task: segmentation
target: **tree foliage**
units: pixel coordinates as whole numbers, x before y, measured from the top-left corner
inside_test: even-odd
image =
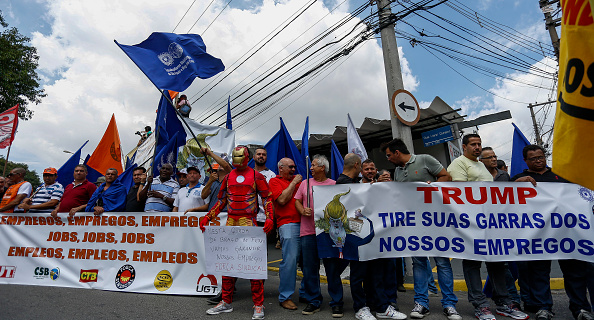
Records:
[[[24,163],[16,163],[9,160],[6,169],[6,174],[10,173],[13,169],[18,167],[26,169],[26,174],[23,180],[30,182],[34,188],[42,184],[42,180],[40,178],[38,174],[35,170],[29,170],[28,165]],[[1,175],[5,165],[6,161],[4,156],[0,156],[0,175]]]
[[[37,73],[38,62],[39,58],[36,48],[28,44],[31,38],[21,35],[15,27],[9,28],[2,15],[2,11],[0,11],[0,24],[4,30],[0,34],[0,112],[7,110],[17,104],[19,104],[19,118],[26,120],[30,119],[34,112],[28,108],[29,103],[39,104],[42,98],[46,96],[43,89],[40,89],[40,79]]]

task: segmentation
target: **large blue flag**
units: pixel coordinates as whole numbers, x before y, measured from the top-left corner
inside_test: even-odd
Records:
[[[157,88],[181,92],[187,89],[196,77],[207,79],[223,71],[225,68],[221,60],[206,53],[206,47],[201,37],[195,34],[179,34],[154,32],[144,41],[135,45],[123,45],[114,40],[115,42],[154,84]]]
[[[274,172],[278,175],[278,162],[283,158],[289,158],[293,160],[296,166],[296,173],[300,174],[305,178],[307,173],[305,164],[298,149],[287,130],[281,117],[280,119],[281,125],[280,130],[266,143],[264,147],[267,151],[267,158],[266,167]],[[252,159],[248,165],[253,168],[254,164]]]
[[[331,179],[336,180],[342,172],[344,167],[344,160],[339,151],[334,141],[335,140],[331,140],[331,161],[330,165],[331,169]]]
[[[80,164],[81,152],[82,148],[87,144],[89,140],[88,140],[75,152],[74,152],[72,156],[58,169],[57,176],[57,180],[61,185],[65,187],[69,184],[74,181],[73,173],[76,166]]]
[[[85,159],[83,163],[84,164],[86,165],[87,169],[87,180],[88,180],[93,183],[95,183],[99,177],[105,176],[103,175],[106,173],[101,173],[99,172],[87,165],[88,160],[90,159],[90,155],[88,154]]]
[[[127,167],[125,171],[119,175],[116,181],[119,181],[126,188],[126,192],[129,192],[133,185],[134,184],[133,179],[133,171],[137,168],[137,164],[132,164],[131,166]]]
[[[307,115],[305,125],[302,137],[301,148],[301,155],[305,162],[306,157],[309,157],[308,138],[309,140],[309,118]]]
[[[532,144],[526,138],[518,127],[513,123],[512,124],[514,127],[513,141],[512,152],[511,164],[510,175],[512,177],[517,174],[523,172],[524,169],[528,169],[527,165],[523,158],[523,148],[526,146]]]
[[[166,89],[161,97],[158,108],[155,129],[156,133],[158,129],[158,140],[155,145],[157,155],[163,147],[168,144],[170,138],[177,134],[178,134],[178,147],[184,145],[186,141],[186,133],[180,119],[178,117],[173,106],[168,101],[167,97],[169,93]]]
[[[226,120],[226,129],[232,130],[232,121],[230,105],[230,95],[228,98],[227,119]]]
[[[159,176],[159,171],[163,164],[168,163],[172,165],[175,173],[176,166],[177,162],[178,148],[178,142],[179,134],[175,133],[169,140],[169,142],[156,154],[155,161],[152,166],[153,176]]]

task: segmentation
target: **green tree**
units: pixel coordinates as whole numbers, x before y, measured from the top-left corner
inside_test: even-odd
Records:
[[[19,118],[26,120],[30,119],[34,112],[27,107],[31,101],[36,104],[41,103],[41,98],[46,96],[43,89],[39,89],[40,85],[40,79],[36,71],[38,66],[38,61],[39,57],[35,47],[29,45],[30,38],[21,35],[15,27],[9,28],[2,15],[2,11],[0,11],[0,24],[4,30],[0,34],[0,112],[7,110],[17,104],[19,104]]]
[[[35,190],[38,186],[42,184],[42,180],[40,178],[38,174],[35,170],[29,170],[28,165],[24,163],[15,163],[9,160],[6,169],[6,174],[10,173],[11,170],[18,167],[24,168],[26,170],[26,174],[23,180],[30,182]],[[6,162],[4,156],[0,156],[0,174],[2,174],[2,171]]]

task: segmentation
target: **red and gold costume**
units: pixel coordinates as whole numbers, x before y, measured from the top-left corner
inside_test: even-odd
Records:
[[[223,179],[220,190],[218,194],[218,201],[208,213],[200,222],[201,230],[213,218],[226,208],[228,213],[227,226],[256,226],[256,217],[259,209],[258,202],[258,194],[262,200],[265,213],[267,218],[263,229],[267,233],[271,231],[273,227],[273,206],[271,200],[271,193],[265,178],[262,174],[247,166],[249,159],[248,152],[246,147],[236,147],[232,152],[234,169]],[[230,304],[232,301],[235,283],[237,278],[224,276],[222,278],[222,300]],[[263,280],[250,280],[253,301],[255,306],[263,306]]]

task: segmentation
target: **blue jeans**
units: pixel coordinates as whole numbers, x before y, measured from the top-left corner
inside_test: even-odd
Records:
[[[301,236],[301,254],[303,262],[302,265],[303,277],[300,292],[300,297],[306,299],[308,303],[318,307],[322,304],[322,298],[320,286],[320,261],[317,248],[316,235],[311,235]]]
[[[433,279],[431,268],[427,257],[413,257],[413,266],[414,288],[415,292],[414,301],[415,301],[429,309],[428,301],[429,279]],[[449,307],[455,307],[458,300],[453,291],[453,273],[449,258],[437,257],[433,257],[437,267],[438,279],[442,294],[442,298],[441,303],[444,308]]]
[[[295,291],[297,263],[301,249],[300,234],[300,223],[289,223],[280,226],[279,231],[280,240],[282,245],[282,260],[280,264],[279,275],[280,279],[279,290],[279,301],[282,302],[291,298],[291,296]]]

